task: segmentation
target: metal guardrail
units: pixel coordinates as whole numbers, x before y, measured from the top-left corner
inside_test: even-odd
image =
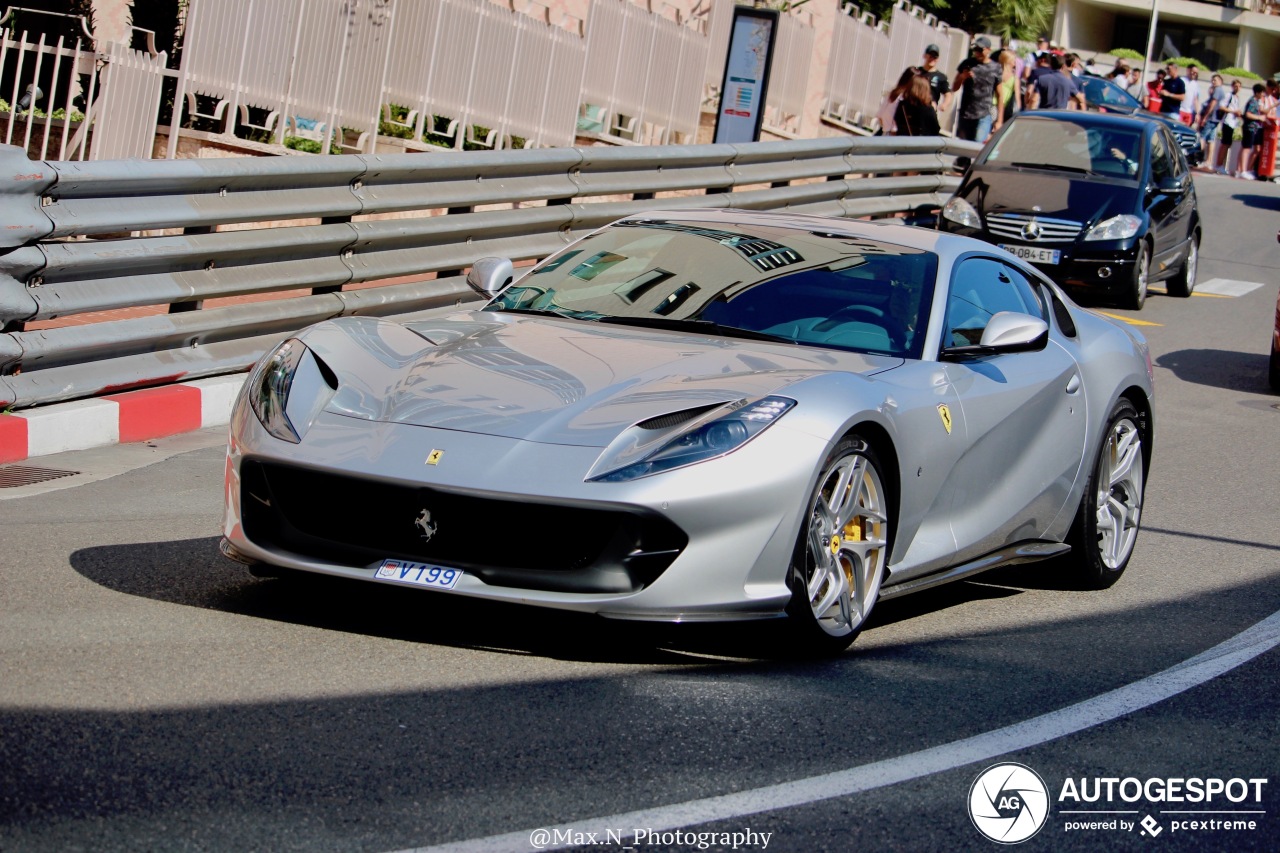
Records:
[[[279,337],[318,321],[345,314],[404,315],[478,300],[460,273],[482,255],[503,255],[518,261],[543,258],[569,241],[619,217],[653,208],[728,207],[793,211],[849,217],[880,217],[939,204],[959,180],[950,174],[953,156],[974,153],[978,145],[944,138],[842,138],[739,145],[574,148],[384,156],[356,155],[313,158],[30,162],[20,148],[0,145],[0,366],[0,406],[23,407],[247,369]],[[143,306],[159,313],[49,328],[48,320]],[[343,290],[345,286],[436,272],[433,280]],[[205,300],[265,295],[275,298],[204,307]]]

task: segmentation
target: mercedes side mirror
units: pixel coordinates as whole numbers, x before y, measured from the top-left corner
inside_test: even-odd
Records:
[[[514,280],[514,267],[512,261],[506,258],[494,257],[485,257],[476,261],[467,275],[466,282],[480,293],[490,298],[495,296]]]

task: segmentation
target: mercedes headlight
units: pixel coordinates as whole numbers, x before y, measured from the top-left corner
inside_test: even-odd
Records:
[[[975,208],[965,199],[955,196],[946,203],[942,209],[942,216],[946,219],[962,226],[981,230],[982,224],[981,219]]]
[[[1083,239],[1087,241],[1127,239],[1136,235],[1140,230],[1142,223],[1141,218],[1133,215],[1121,214],[1100,222],[1088,231]]]
[[[693,419],[685,430],[647,450],[641,459],[599,474],[589,475],[588,480],[598,482],[614,482],[627,481],[694,464],[724,455],[742,446],[765,430],[795,405],[795,401],[789,398],[769,396],[750,403],[744,400],[734,405],[729,412],[702,420]]]
[[[249,380],[247,391],[252,409],[265,429],[276,438],[297,444],[316,416],[329,401],[337,387],[336,376],[300,340],[290,338],[264,359]]]

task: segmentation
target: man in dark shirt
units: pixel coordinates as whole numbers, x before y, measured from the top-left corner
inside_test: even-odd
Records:
[[[947,75],[937,67],[941,49],[935,44],[931,44],[926,47],[924,54],[924,60],[921,70],[923,74],[928,80],[931,90],[934,106],[940,112],[945,112],[950,105],[951,97],[951,89]]]
[[[1162,114],[1170,115],[1176,120],[1180,111],[1181,103],[1186,96],[1186,88],[1185,81],[1180,78],[1178,67],[1171,62],[1166,65],[1167,76],[1160,92],[1162,99],[1160,110]]]
[[[961,63],[957,71],[955,85],[963,92],[956,134],[961,139],[985,142],[990,133],[994,118],[993,109],[994,90],[1002,75],[1002,67],[990,60],[991,43],[986,37],[980,36],[973,42],[970,58]]]
[[[1079,108],[1084,109],[1083,97],[1064,67],[1064,57],[1052,54],[1049,58],[1049,73],[1042,73],[1036,77],[1035,82],[1037,96],[1036,109],[1067,109],[1074,101]]]

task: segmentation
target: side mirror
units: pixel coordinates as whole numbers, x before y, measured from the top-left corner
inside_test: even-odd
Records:
[[[512,261],[506,258],[494,257],[485,257],[476,261],[467,275],[466,279],[467,283],[479,292],[487,297],[494,297],[514,279],[514,267]]]
[[[1048,340],[1048,324],[1039,318],[1013,312],[999,312],[992,317],[983,332],[980,345],[998,352],[1012,352],[1044,349]]]
[[[941,352],[941,358],[952,359],[1007,353],[1043,350],[1048,342],[1049,325],[1042,319],[1015,312],[999,312],[992,316],[985,327],[979,345],[945,347]]]
[[[1158,192],[1175,195],[1179,195],[1184,194],[1187,190],[1187,185],[1183,179],[1170,176],[1159,180],[1156,185],[1156,189]]]

